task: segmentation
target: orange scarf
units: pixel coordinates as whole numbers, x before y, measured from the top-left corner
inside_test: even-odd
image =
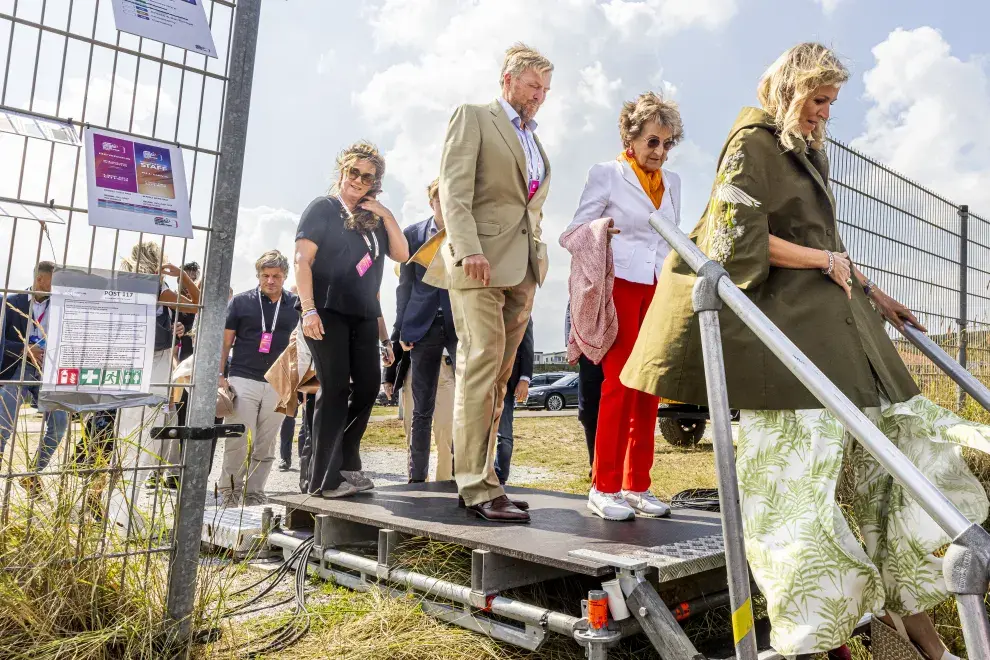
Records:
[[[665,189],[662,176],[661,171],[647,172],[641,168],[634,158],[624,151],[619,154],[619,159],[624,160],[629,163],[641,184],[643,189],[654,204],[658,210],[661,205]]]

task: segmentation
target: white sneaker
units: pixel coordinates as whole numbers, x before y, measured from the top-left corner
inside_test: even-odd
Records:
[[[359,492],[370,490],[374,488],[374,484],[372,480],[366,476],[362,471],[341,471],[341,474],[346,481],[355,487],[355,489]]]
[[[350,483],[344,480],[338,487],[332,490],[321,490],[321,496],[326,499],[332,499],[352,496],[358,492],[356,488]]]
[[[637,515],[656,518],[668,517],[671,512],[670,507],[654,496],[650,491],[637,492],[622,490],[622,496],[627,504],[633,508]]]
[[[635,511],[626,501],[620,493],[604,493],[593,487],[589,493],[588,508],[597,515],[606,520],[618,521],[631,519],[635,517]]]

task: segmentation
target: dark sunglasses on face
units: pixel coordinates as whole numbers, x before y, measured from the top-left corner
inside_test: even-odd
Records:
[[[647,140],[647,147],[653,151],[661,145],[661,140],[657,137],[652,137]],[[675,145],[675,141],[672,139],[668,139],[662,142],[664,151],[668,151],[672,149]]]
[[[367,186],[371,186],[375,180],[375,175],[368,173],[361,173],[357,168],[353,167],[348,172],[348,176],[349,180],[354,181],[360,179],[361,183]]]

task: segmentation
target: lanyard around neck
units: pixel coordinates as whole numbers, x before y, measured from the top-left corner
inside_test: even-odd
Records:
[[[373,231],[371,233],[371,239],[369,240],[367,232],[361,231],[360,233],[371,255],[373,260],[377,260],[379,253],[379,246],[377,238]],[[349,216],[350,218],[353,214],[344,202],[339,192],[336,197],[345,213]]]
[[[262,334],[266,334],[268,331],[266,328],[266,324],[264,314],[262,297],[265,295],[259,286],[258,293],[259,291],[259,306],[261,310],[261,324]],[[275,312],[273,317],[272,328],[271,332],[273,333],[276,326],[282,298],[281,294],[280,297],[276,305]]]

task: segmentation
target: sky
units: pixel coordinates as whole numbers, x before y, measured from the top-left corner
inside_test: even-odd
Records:
[[[932,3],[910,0],[438,0],[264,0],[262,11],[234,261],[233,288],[250,289],[255,258],[272,247],[291,255],[298,214],[330,185],[336,153],[359,138],[374,141],[384,152],[387,164],[382,201],[404,226],[429,217],[425,186],[437,175],[446,123],[457,104],[490,102],[499,93],[498,74],[504,50],[518,40],[541,50],[555,65],[550,95],[537,116],[538,132],[554,171],[543,223],[543,238],[549,245],[550,271],[534,306],[537,351],[562,350],[569,258],[556,241],[572,217],[590,165],[615,158],[621,147],[616,122],[621,104],[648,90],[659,91],[680,104],[686,138],[672,153],[668,168],[682,175],[682,227],[689,230],[700,216],[714,176],[715,159],[740,107],[756,104],[755,88],[762,71],[790,46],[805,40],[819,40],[835,48],[853,73],[833,110],[829,133],[954,201],[990,214],[990,47],[980,27],[990,23],[990,3],[980,0]],[[202,160],[193,196],[194,222],[209,209],[209,159]],[[118,92],[129,84],[134,97],[155,96],[153,80],[139,79],[118,70]],[[393,323],[396,278],[388,267],[381,291],[387,324]],[[73,231],[70,260],[85,257],[76,243],[101,245],[103,235]],[[13,168],[0,135],[0,197]],[[175,109],[179,92],[174,86],[158,102],[162,112]],[[206,102],[205,133],[216,130],[217,114]],[[225,50],[226,32],[215,19],[218,46]],[[195,255],[204,243],[200,232],[186,251]],[[7,254],[10,237],[0,237],[0,261]],[[179,131],[190,132],[189,120],[179,119]],[[10,12],[11,0],[0,0],[0,11]]]

